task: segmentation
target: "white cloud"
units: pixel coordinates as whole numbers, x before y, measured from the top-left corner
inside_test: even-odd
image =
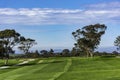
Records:
[[[104,3],[92,4],[87,6],[88,8],[95,9],[111,9],[120,8],[120,2],[115,1],[117,2],[112,2]]]
[[[17,9],[11,8],[0,8],[0,24],[13,24],[30,25],[40,25],[57,24],[83,24],[88,23],[86,24],[90,23],[88,24],[95,23],[120,23],[120,2],[112,2],[108,3],[105,3],[89,5],[87,7],[85,10],[79,9],[58,9],[42,8],[31,8],[33,9],[25,8],[21,8]]]

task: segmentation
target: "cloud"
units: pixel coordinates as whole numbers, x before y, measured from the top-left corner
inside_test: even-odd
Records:
[[[42,25],[59,24],[83,24],[100,23],[119,23],[120,25],[120,2],[109,2],[111,3],[106,3],[96,4],[88,5],[84,10],[82,9],[59,9],[43,8],[31,8],[33,9],[25,8],[21,8],[17,9],[11,8],[0,8],[0,24],[11,24],[28,25]]]
[[[116,1],[114,2],[101,3],[95,4],[87,5],[88,8],[95,9],[111,9],[120,8],[120,2]]]

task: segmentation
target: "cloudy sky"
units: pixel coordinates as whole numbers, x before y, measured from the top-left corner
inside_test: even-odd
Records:
[[[47,49],[51,48],[55,49],[64,48],[72,48],[75,41],[74,40],[71,34],[71,33],[77,29],[81,28],[86,25],[98,23],[104,24],[109,27],[108,28],[105,35],[102,38],[102,39],[101,43],[99,47],[101,48],[106,47],[113,47],[114,45],[114,41],[117,36],[120,35],[120,26],[119,28],[120,22],[120,0],[0,0],[0,30],[3,30],[7,28],[12,29],[14,29],[22,35],[28,38],[32,38],[36,40],[38,44],[33,48],[40,49]]]

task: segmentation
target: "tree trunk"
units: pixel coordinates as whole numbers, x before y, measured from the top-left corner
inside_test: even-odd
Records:
[[[9,53],[6,53],[5,58],[5,63],[3,64],[8,65]]]
[[[89,49],[87,47],[85,50],[87,54],[87,57],[89,57],[90,53],[89,54]]]
[[[86,49],[87,57],[93,57],[93,52],[91,51],[89,50],[91,49]]]
[[[3,64],[8,65],[8,58],[5,58],[5,63]]]
[[[89,53],[86,49],[87,57],[88,58],[89,57]]]
[[[90,56],[93,57],[93,53],[90,52]]]

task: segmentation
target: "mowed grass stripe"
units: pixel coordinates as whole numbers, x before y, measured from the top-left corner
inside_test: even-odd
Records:
[[[101,58],[97,59],[73,59],[73,63],[67,72],[63,75],[56,79],[59,80],[120,80],[120,67],[117,66],[120,66],[120,62],[119,59],[113,58],[114,59],[110,58],[111,59],[107,58],[105,59],[107,60],[104,60]]]
[[[72,64],[72,59],[69,59],[68,58],[67,63],[64,68],[63,72],[59,72],[54,75],[53,78],[49,79],[50,80],[55,80],[65,73],[66,72],[67,72],[69,68]]]
[[[6,69],[0,69],[0,76],[1,74],[8,73],[8,72],[15,72],[16,70],[19,70],[21,67],[24,67],[24,66],[18,66],[19,63],[21,63],[27,59],[21,59],[21,60],[11,59],[9,60],[9,65],[11,65],[11,66],[9,66],[9,68],[6,68]],[[31,64],[31,62],[33,63],[37,61],[37,59],[35,61],[30,61],[30,64]],[[23,64],[23,65],[26,65],[26,64]],[[3,61],[3,60],[2,60]],[[12,65],[11,64],[12,64]],[[14,70],[15,70],[15,71]]]
[[[110,64],[107,63],[112,61],[107,60],[105,61],[104,61],[100,59],[96,60],[92,59],[83,59],[79,60],[81,59],[77,60],[75,59],[74,61],[73,59],[73,64],[70,69],[69,71],[85,71],[98,70],[109,70],[113,69],[111,70],[115,69],[119,69],[120,67],[119,68],[120,62],[116,60],[117,61],[112,62],[113,63],[116,65]],[[115,67],[118,66],[117,68]],[[116,64],[116,62],[117,62],[117,63]]]
[[[26,66],[31,64],[29,63],[33,63],[36,64],[37,60],[30,62],[26,64],[19,66],[15,66],[17,65],[13,66],[9,67],[11,68],[0,70],[1,72],[5,70],[10,70],[10,71],[3,73],[0,74],[0,76],[5,74],[14,73],[18,72],[19,74],[23,72],[20,71],[22,70],[26,71],[24,70],[31,68],[31,66]]]
[[[120,80],[120,70],[118,71],[101,71],[103,72],[99,71],[95,72],[91,71],[92,72],[85,72],[87,71],[83,72],[79,72],[81,71],[77,72],[79,71],[75,72],[68,72],[63,75],[56,80]]]
[[[118,58],[45,58],[41,59],[40,57],[40,59],[35,61],[32,65],[25,65],[17,68],[17,66],[16,66],[13,68],[11,68],[11,71],[0,74],[0,80],[120,80],[120,59]],[[6,71],[9,69],[5,69]],[[1,69],[0,71],[2,71]]]
[[[34,72],[36,73],[40,73],[38,72],[44,73],[51,72],[49,73],[56,72],[62,72],[63,71],[63,67],[64,67],[66,63],[66,59],[65,61],[61,60],[55,60],[55,61],[47,63],[42,63],[45,64],[49,64],[49,65],[45,67],[41,70],[39,71]]]
[[[46,63],[50,62],[50,63],[54,61],[54,59],[51,60],[40,60],[37,62],[38,64],[33,66],[33,69],[26,73],[16,78],[15,80],[22,80],[20,79],[25,80],[29,80],[30,77],[31,80],[35,80],[33,79],[32,78],[36,77],[34,75],[36,71],[42,70],[43,68],[51,64],[43,64]],[[30,76],[28,77],[25,76]]]
[[[18,69],[13,70],[7,73],[1,74],[0,76],[0,80],[13,80],[17,78],[18,77],[25,75],[29,73],[31,73],[39,69],[41,69],[47,65],[40,65],[42,66],[37,65],[33,64],[35,65],[25,66]],[[38,63],[38,62],[39,61],[35,62]]]
[[[51,61],[43,63],[41,64],[49,64],[49,65],[40,70],[36,70],[38,71],[31,73],[33,74],[26,75],[31,77],[26,77],[26,78],[24,76],[19,77],[20,79],[17,79],[15,80],[19,80],[22,78],[22,79],[23,80],[48,80],[54,77],[52,76],[56,74],[57,73],[65,71],[64,70],[64,68],[67,62],[67,60],[61,60],[63,59],[60,60],[58,59],[54,59],[56,60],[52,62]],[[23,77],[25,78],[23,78],[21,77]],[[48,60],[49,60],[49,59],[48,58]],[[31,75],[33,76],[30,76]]]
[[[115,69],[120,69],[120,58],[112,58],[110,59],[101,59],[101,61],[102,61],[110,67],[108,69],[112,70]]]

